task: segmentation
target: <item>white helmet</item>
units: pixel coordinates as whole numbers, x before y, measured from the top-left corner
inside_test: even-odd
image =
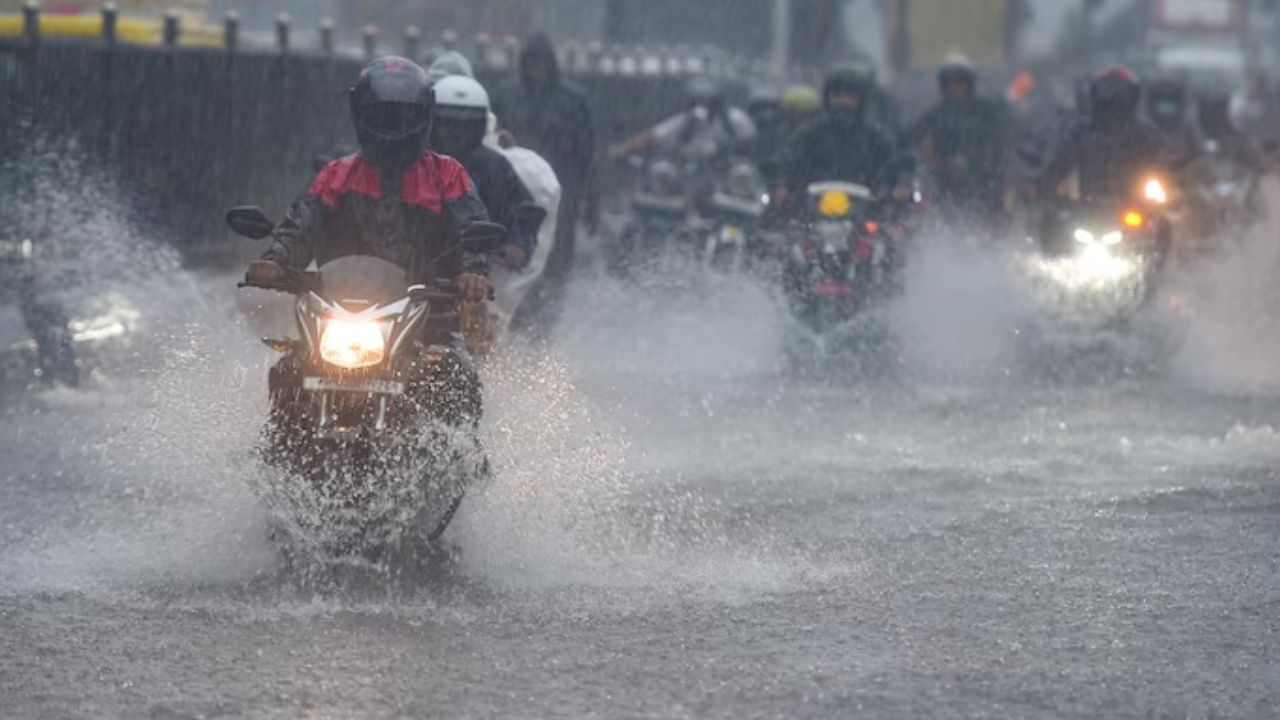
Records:
[[[474,79],[459,75],[455,75],[439,79],[433,86],[435,97],[435,110],[437,117],[449,119],[487,121],[490,105],[488,94],[482,85]]]
[[[427,69],[428,77],[432,82],[454,75],[460,75],[475,78],[472,66],[465,56],[455,51],[448,51],[435,59]]]

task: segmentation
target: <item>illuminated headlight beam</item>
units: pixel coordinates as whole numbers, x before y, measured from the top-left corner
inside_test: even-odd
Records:
[[[324,361],[339,367],[354,369],[378,364],[385,357],[386,341],[383,324],[379,323],[363,322],[351,322],[332,320],[326,324],[321,336],[320,355]]]

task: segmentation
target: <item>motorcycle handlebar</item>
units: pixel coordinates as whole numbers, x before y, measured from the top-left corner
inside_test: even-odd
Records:
[[[298,295],[318,289],[320,281],[318,273],[294,270],[286,268],[284,275],[281,280],[266,282],[246,280],[237,283],[237,288],[251,288],[275,291]]]
[[[417,290],[413,295],[414,299],[425,300],[429,302],[456,302],[462,300],[463,296],[459,291],[455,282],[450,280],[438,280],[434,281],[435,289],[431,290],[424,288]],[[496,296],[494,287],[490,285],[487,296],[487,300],[494,300]]]
[[[239,281],[236,288],[253,288],[295,294],[318,290],[320,283],[320,277],[318,273],[287,270],[283,280],[271,282]],[[462,296],[455,282],[450,280],[435,280],[435,290],[419,287],[410,294],[416,300],[422,300],[433,303],[438,302],[455,302],[461,300]],[[493,300],[497,297],[494,289],[491,285],[488,292],[488,300]]]
[[[268,283],[245,281],[241,281],[236,284],[238,289],[248,288],[268,290],[283,292],[288,292],[288,290],[283,284],[275,283]]]

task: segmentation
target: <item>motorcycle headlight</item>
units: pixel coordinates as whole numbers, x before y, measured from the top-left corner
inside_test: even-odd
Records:
[[[1163,186],[1159,180],[1152,178],[1146,184],[1144,190],[1144,195],[1146,199],[1154,203],[1162,205],[1167,203],[1167,194]]]
[[[1083,283],[1087,284],[1119,281],[1131,275],[1135,268],[1132,260],[1114,255],[1104,245],[1090,245],[1076,259],[1074,270],[1076,283]]]
[[[1096,235],[1090,231],[1082,228],[1078,228],[1073,232],[1073,237],[1076,242],[1085,245],[1102,244],[1100,245],[1111,246],[1117,245],[1122,241],[1123,237],[1122,232],[1118,230],[1107,232],[1100,235]]]
[[[818,210],[820,215],[827,218],[841,218],[847,215],[852,207],[852,201],[848,194],[839,190],[828,190],[821,195],[818,201]]]
[[[325,362],[341,367],[350,369],[366,367],[378,364],[384,359],[386,342],[381,324],[364,322],[360,323],[340,321],[328,321],[321,336],[320,347],[320,355]]]
[[[1135,278],[1140,266],[1138,261],[1114,252],[1111,245],[1100,240],[1080,244],[1076,253],[1068,257],[1038,260],[1037,268],[1043,278],[1064,289],[1072,291],[1106,288],[1130,281]],[[1117,233],[1107,233],[1105,239]]]

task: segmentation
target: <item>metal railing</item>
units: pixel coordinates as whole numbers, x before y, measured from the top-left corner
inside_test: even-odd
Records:
[[[98,14],[44,16],[38,1],[28,0],[21,13],[20,32],[13,18],[0,17],[0,43],[8,39],[33,44],[46,40],[96,41],[109,46],[120,44],[153,45],[173,49],[184,47],[221,47],[230,52],[265,52],[314,54],[371,59],[381,54],[396,53],[424,61],[451,49],[467,54],[481,70],[493,73],[514,71],[521,45],[516,37],[479,34],[465,44],[455,31],[445,30],[429,44],[418,26],[406,26],[397,40],[390,41],[373,25],[360,28],[358,43],[339,44],[332,19],[322,19],[314,31],[302,34],[287,13],[277,16],[272,32],[248,32],[242,29],[240,17],[235,11],[228,12],[219,25],[184,23],[178,12],[170,11],[160,18],[123,17],[113,3],[105,3]],[[768,60],[732,55],[712,46],[636,46],[608,45],[598,42],[565,41],[556,51],[566,76],[610,75],[647,77],[709,75],[730,78],[766,77],[769,71]]]

